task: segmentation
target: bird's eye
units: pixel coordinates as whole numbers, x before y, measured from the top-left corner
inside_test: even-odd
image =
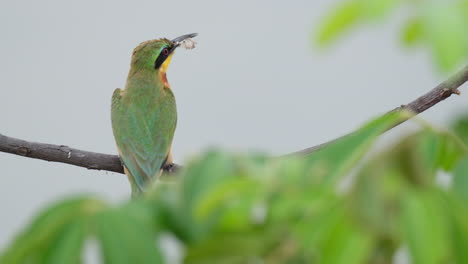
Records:
[[[171,52],[171,51],[170,47],[164,47],[161,51],[158,57],[155,62],[155,69],[158,69],[162,64],[169,56]]]

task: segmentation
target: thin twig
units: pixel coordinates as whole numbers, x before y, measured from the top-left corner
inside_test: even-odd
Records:
[[[5,136],[0,133],[0,152],[9,153],[22,156],[54,162],[59,162],[73,165],[95,170],[102,170],[123,173],[123,167],[119,158],[117,155],[112,155],[92,152],[75,149],[62,145],[56,145],[32,142]],[[396,108],[391,111],[398,111],[403,109],[407,109],[417,114],[421,113],[454,94],[460,94],[459,87],[468,81],[468,65],[466,67],[427,93],[408,104]],[[324,147],[329,144],[334,142],[342,137],[331,141],[296,152],[291,154],[309,154]],[[175,171],[182,166],[175,164],[171,164],[164,167],[165,172],[170,173]],[[403,120],[402,123],[407,120]]]

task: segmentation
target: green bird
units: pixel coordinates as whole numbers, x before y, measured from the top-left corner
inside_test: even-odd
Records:
[[[194,33],[181,36],[172,40],[164,39],[150,40],[142,43],[134,49],[131,61],[131,65],[127,79],[125,89],[116,89],[113,94],[111,111],[112,127],[119,154],[124,166],[125,173],[128,177],[132,188],[132,196],[145,191],[150,182],[159,176],[164,165],[172,163],[171,147],[177,120],[176,101],[166,77],[166,72],[175,50],[179,45],[185,45],[188,49],[186,42],[195,43],[190,39],[198,35]]]

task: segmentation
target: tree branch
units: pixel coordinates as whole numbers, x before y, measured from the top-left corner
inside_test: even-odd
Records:
[[[465,66],[464,68],[452,76],[448,79],[444,81],[434,88],[427,93],[419,97],[413,101],[405,105],[402,105],[388,112],[388,113],[396,111],[407,110],[411,111],[413,113],[417,114],[421,113],[454,94],[460,95],[458,88],[468,81],[468,66]],[[340,137],[321,144],[292,153],[287,155],[304,155],[309,154],[320,149],[345,137],[353,133],[353,132]],[[410,118],[406,118],[399,123],[394,126],[394,127],[404,122]],[[391,126],[387,131],[393,128]]]
[[[116,155],[103,154],[75,149],[62,145],[55,145],[42,143],[30,142],[19,139],[13,138],[0,134],[0,151],[27,157],[32,158],[55,162],[60,162],[83,167],[90,169],[104,170],[109,171],[123,173],[123,169],[119,157]]]
[[[0,152],[4,152],[22,156],[54,162],[57,162],[69,164],[95,170],[102,170],[120,173],[124,173],[123,167],[119,157],[116,155],[105,154],[80,150],[63,145],[57,145],[42,143],[31,142],[10,137],[0,134]],[[176,171],[181,166],[174,164],[170,164],[163,168],[165,172],[171,173]]]
[[[124,173],[120,158],[116,155],[112,155],[86,151],[71,148],[67,146],[32,142],[27,141],[10,137],[0,134],[0,152],[9,153],[22,156],[54,162],[59,162],[96,170],[102,170],[121,173]],[[427,93],[406,105],[400,106],[391,111],[399,111],[403,109],[407,109],[417,114],[421,113],[454,94],[460,94],[458,88],[468,81],[468,65],[466,67]],[[324,147],[329,144],[343,137],[339,138],[291,154],[309,154]],[[163,168],[166,173],[171,173],[177,171],[181,165],[171,164]],[[402,123],[407,120],[403,120]]]

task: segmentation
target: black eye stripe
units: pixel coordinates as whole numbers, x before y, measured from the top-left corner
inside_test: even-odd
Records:
[[[171,53],[172,48],[168,47],[165,47],[160,53],[157,59],[156,59],[154,68],[157,69],[161,66]]]

